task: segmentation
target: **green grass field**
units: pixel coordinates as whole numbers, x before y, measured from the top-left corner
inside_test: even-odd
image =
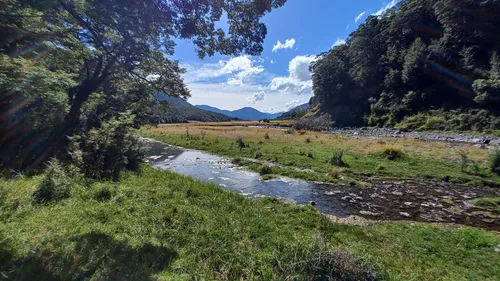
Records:
[[[199,126],[184,126],[174,125],[140,130],[140,134],[167,143],[189,148],[202,150],[230,157],[250,158],[266,161],[270,161],[290,167],[290,168],[273,168],[273,173],[286,176],[310,180],[325,181],[336,181],[337,179],[328,176],[333,169],[340,170],[340,174],[350,178],[358,176],[385,176],[399,178],[417,178],[448,179],[452,182],[478,186],[500,186],[500,177],[489,169],[488,158],[488,151],[470,146],[452,146],[438,142],[429,142],[417,140],[392,139],[353,138],[310,132],[294,132],[290,134],[283,130],[273,129],[232,127],[234,128]],[[343,151],[343,161],[348,165],[345,167],[337,167],[331,163],[333,152]],[[464,167],[460,159],[460,155],[466,155],[468,165]],[[291,168],[298,168],[312,170],[308,172],[297,172]],[[235,142],[238,137],[242,140],[243,146]],[[397,152],[397,157],[391,157],[393,151]]]
[[[303,207],[284,204],[272,198],[250,200],[212,184],[207,184],[166,171],[144,166],[141,173],[126,172],[119,184],[107,182],[75,182],[71,189],[71,197],[55,203],[39,204],[33,202],[32,195],[43,176],[23,177],[13,180],[0,180],[0,279],[11,280],[293,280],[324,280],[325,274],[334,272],[340,280],[359,280],[373,273],[380,280],[498,280],[500,276],[500,254],[494,250],[500,243],[500,237],[496,234],[468,227],[447,227],[416,223],[377,223],[366,226],[336,225],[309,205]]]

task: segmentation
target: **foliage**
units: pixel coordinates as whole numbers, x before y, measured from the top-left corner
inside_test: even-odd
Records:
[[[496,148],[498,149],[493,150],[490,155],[490,165],[491,171],[499,175],[500,175],[500,149]]]
[[[268,140],[270,139],[270,135],[267,133],[265,133],[264,137],[267,141]]]
[[[465,115],[473,116],[481,112],[484,121],[476,125],[472,123],[463,124],[460,120],[449,124],[438,118],[429,118],[421,125],[422,129],[440,130],[451,127],[455,130],[466,127],[476,127],[481,130],[491,126],[495,129],[500,129],[500,123],[491,121],[499,118],[500,106],[500,59],[497,54],[500,50],[496,39],[489,35],[500,28],[500,19],[494,15],[500,13],[500,1],[452,0],[404,0],[380,16],[370,16],[350,36],[343,45],[337,46],[322,55],[312,64],[314,97],[312,106],[319,106],[321,112],[330,113],[337,126],[362,126],[367,124],[375,126],[393,126],[407,117],[437,109],[443,110],[443,115],[454,115],[448,111],[459,110]]]
[[[348,164],[344,162],[343,158],[344,152],[343,150],[335,150],[330,160],[331,165],[337,166],[340,167],[348,167]]]
[[[101,1],[95,0],[83,1],[65,0],[31,1],[9,0],[1,3],[0,37],[4,39],[0,43],[0,112],[9,114],[0,115],[0,155],[7,155],[0,162],[0,170],[19,170],[32,171],[48,159],[55,156],[64,159],[69,145],[68,138],[79,134],[87,136],[92,129],[101,128],[102,123],[113,122],[120,114],[129,113],[134,116],[133,127],[156,120],[153,95],[160,92],[173,97],[188,97],[189,93],[180,75],[186,71],[173,59],[176,39],[193,41],[199,58],[213,55],[218,52],[224,55],[237,55],[243,53],[250,55],[260,55],[267,30],[261,20],[264,15],[285,4],[286,0],[268,1],[233,1],[229,4],[224,1],[168,1],[164,0],[128,1],[117,0]],[[222,19],[223,14],[227,20],[228,33],[214,24]],[[89,112],[89,108],[98,112],[99,121]],[[111,100],[118,101],[115,107]]]
[[[261,166],[259,170],[259,173],[261,176],[271,174],[273,173],[272,168],[268,165],[265,164]]]
[[[321,131],[325,131],[331,129],[333,123],[331,120],[331,116],[328,114],[323,114],[317,117],[313,117],[303,118],[296,120],[292,123],[292,127],[296,130],[302,130]]]
[[[45,203],[56,202],[70,197],[70,190],[71,186],[75,180],[74,176],[78,174],[74,171],[71,172],[65,169],[58,160],[54,159],[49,162],[44,178],[41,183],[37,187],[32,196],[34,201],[38,203]]]
[[[246,147],[245,143],[242,137],[238,136],[235,141],[235,142],[238,146],[241,149]]]
[[[401,147],[393,145],[386,145],[377,149],[377,153],[381,155],[389,160],[393,161],[394,160],[398,160],[404,157],[404,153]]]
[[[470,201],[470,203],[476,206],[492,210],[499,211],[500,211],[500,197],[483,197],[481,198],[477,198]]]

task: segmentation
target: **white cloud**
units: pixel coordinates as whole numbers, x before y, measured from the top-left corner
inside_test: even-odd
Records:
[[[272,52],[276,52],[280,49],[284,49],[293,48],[296,42],[294,38],[293,38],[285,40],[287,41],[284,42],[286,43],[282,43],[278,40],[276,44],[273,47]]]
[[[337,38],[337,39],[332,46],[332,48],[342,45],[346,44],[346,40],[345,39]]]
[[[270,61],[271,64],[275,64],[277,62],[273,60]]]
[[[276,91],[284,93],[291,93],[299,95],[302,94],[310,94],[312,91],[312,85],[311,74],[309,70],[310,64],[318,58],[315,56],[297,56],[289,62],[289,77],[277,77],[273,78],[270,84],[270,89]]]
[[[264,91],[260,91],[262,92],[255,93],[251,96],[247,98],[247,99],[250,104],[256,104],[257,102],[264,101],[266,97],[266,96]]]
[[[366,12],[367,11],[364,11],[358,15],[355,19],[355,23],[356,23],[362,19]]]
[[[250,56],[245,55],[232,58],[228,60],[221,60],[217,63],[206,63],[199,65],[194,65],[186,64],[181,66],[187,69],[187,73],[182,76],[186,82],[198,82],[226,76],[228,84],[242,84],[245,79],[263,72],[264,71],[264,67],[260,65],[255,65]]]
[[[388,10],[395,6],[399,1],[400,0],[393,0],[385,6],[383,7],[375,13],[373,15],[377,16],[381,16]]]
[[[346,27],[346,29],[347,31],[350,27],[349,23]]]

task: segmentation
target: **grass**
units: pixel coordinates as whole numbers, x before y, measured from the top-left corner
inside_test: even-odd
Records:
[[[31,195],[44,178],[39,176],[0,181],[0,279],[15,280],[295,280],[325,280],[325,272],[332,270],[341,280],[358,279],[368,272],[374,273],[382,280],[497,280],[500,276],[500,255],[493,250],[500,242],[499,235],[468,227],[461,228],[412,223],[378,223],[363,227],[335,224],[310,206],[299,207],[285,204],[270,198],[250,200],[212,184],[207,184],[169,172],[143,166],[141,174],[126,172],[119,184],[103,182],[73,184],[69,198],[50,204],[34,204]]]
[[[470,201],[473,205],[487,209],[496,211],[500,211],[500,197],[485,197],[481,198],[477,198]]]
[[[167,125],[156,128],[147,128],[140,131],[142,135],[168,143],[192,149],[198,149],[225,156],[254,158],[258,151],[259,160],[275,162],[282,165],[311,170],[317,175],[316,181],[322,181],[323,175],[330,172],[333,167],[331,163],[333,151],[343,151],[342,160],[348,167],[344,172],[351,177],[364,176],[384,176],[400,178],[431,178],[440,180],[449,178],[451,182],[479,186],[500,186],[500,177],[491,171],[489,164],[489,155],[487,150],[470,146],[452,145],[447,143],[416,140],[412,139],[389,139],[357,138],[311,132],[307,132],[302,135],[295,133],[290,134],[278,129],[231,127],[196,126]],[[475,163],[474,172],[463,171],[459,156],[464,150],[469,155],[469,159]],[[246,147],[241,149],[233,142],[237,136],[245,140]],[[269,139],[265,138],[265,134],[269,135]]]

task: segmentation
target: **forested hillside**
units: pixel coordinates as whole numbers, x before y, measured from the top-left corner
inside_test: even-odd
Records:
[[[164,107],[159,114],[156,114],[155,118],[157,118],[154,123],[185,123],[189,121],[212,122],[225,122],[230,121],[234,119],[226,115],[218,113],[208,111],[200,109],[192,105],[188,102],[180,98],[171,97],[163,95],[157,95],[157,99],[162,102],[161,107]]]
[[[338,46],[323,54],[311,67],[313,74],[314,105],[319,105],[322,111],[331,114],[337,126],[360,126],[364,125],[393,126],[400,122],[410,129],[452,129],[469,130],[500,129],[500,32],[500,0],[404,0],[381,16],[371,16],[352,33],[344,45]]]

